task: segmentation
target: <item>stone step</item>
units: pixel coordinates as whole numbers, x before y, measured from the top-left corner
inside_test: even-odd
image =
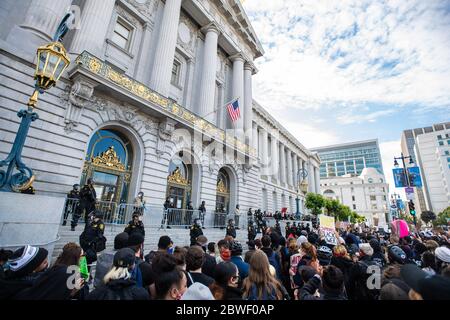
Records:
[[[190,244],[190,240],[189,229],[180,228],[162,229],[155,227],[146,227],[145,229],[146,233],[144,245],[145,254],[152,250],[156,250],[159,238],[164,235],[168,235],[173,241],[175,246],[186,246]],[[61,226],[58,233],[60,239],[56,242],[53,254],[52,261],[54,261],[59,254],[66,243],[71,242],[79,243],[79,237],[84,229],[84,225],[79,225],[75,231],[70,231],[70,226]],[[125,226],[119,226],[107,225],[105,229],[105,236],[107,239],[106,245],[107,249],[112,248],[114,243],[114,239],[117,234],[123,232]],[[204,230],[204,235],[208,238],[208,242],[217,242],[225,237],[226,231],[225,229],[206,228]],[[236,239],[242,243],[244,250],[247,250],[247,231],[242,229],[237,231],[237,237]]]

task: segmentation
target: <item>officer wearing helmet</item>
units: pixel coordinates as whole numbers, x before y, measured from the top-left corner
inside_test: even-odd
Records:
[[[195,219],[193,224],[190,229],[190,238],[191,246],[195,245],[197,243],[197,239],[198,237],[203,235],[203,233],[201,219]]]
[[[235,223],[233,219],[229,219],[227,228],[226,229],[226,236],[231,236],[234,240],[236,237],[236,232]]]
[[[250,241],[255,240],[257,233],[256,226],[253,221],[254,220],[249,220],[248,225],[248,240]]]
[[[81,214],[84,214],[85,222],[86,223],[88,223],[88,217],[94,210],[95,212],[95,206],[97,199],[96,190],[95,192],[94,185],[95,183],[93,179],[89,178],[86,185],[84,185],[80,192],[80,200]],[[79,216],[77,220],[74,219],[72,227],[73,231],[78,222]]]
[[[74,184],[72,190],[67,194],[67,198],[64,213],[63,224],[61,225],[66,226],[69,213],[72,213],[72,215],[80,215],[80,202],[79,204],[80,196],[80,191],[79,193],[80,185],[78,184]]]

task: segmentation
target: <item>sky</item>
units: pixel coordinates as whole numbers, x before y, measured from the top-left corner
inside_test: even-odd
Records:
[[[450,120],[450,0],[388,0],[245,0],[243,5],[255,31],[265,50],[265,55],[255,61],[259,72],[254,77],[254,99],[264,107],[308,148],[318,147],[333,144],[378,138],[386,177],[391,185],[391,194],[395,191],[392,177],[393,157],[401,155],[400,142],[402,130],[420,127]]]

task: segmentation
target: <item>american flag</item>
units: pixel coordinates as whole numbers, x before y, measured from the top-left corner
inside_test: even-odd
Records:
[[[227,105],[227,109],[231,119],[233,123],[237,121],[240,117],[240,109],[238,100],[235,100],[235,101]]]

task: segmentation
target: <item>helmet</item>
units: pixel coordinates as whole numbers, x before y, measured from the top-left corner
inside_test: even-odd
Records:
[[[406,264],[407,260],[407,256],[405,252],[399,247],[395,245],[393,245],[388,248],[388,257],[390,262],[395,262],[401,264]]]
[[[333,255],[332,251],[329,247],[325,246],[321,246],[317,251],[317,255],[320,265],[325,266],[330,264],[331,263],[331,259]]]
[[[231,241],[230,244],[230,250],[232,255],[241,255],[243,251],[242,245],[237,241]]]

